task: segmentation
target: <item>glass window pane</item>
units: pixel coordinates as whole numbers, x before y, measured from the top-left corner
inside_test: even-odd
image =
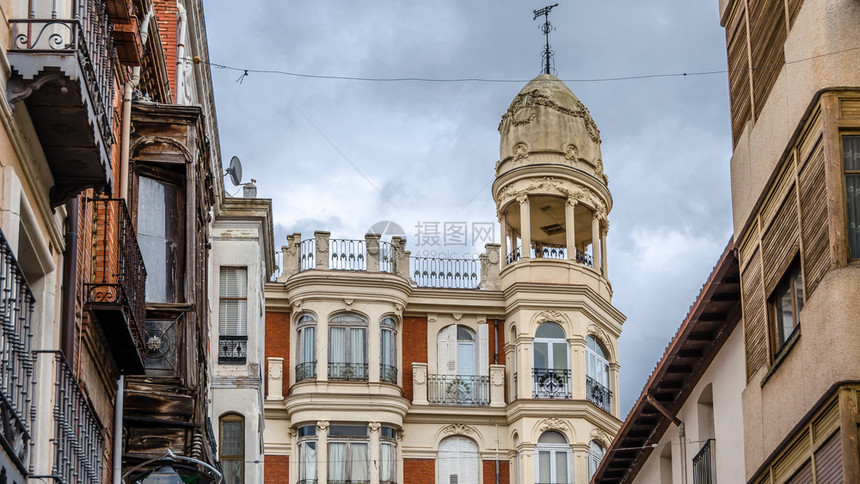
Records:
[[[544,369],[548,368],[549,358],[548,351],[548,343],[540,342],[534,342],[534,368],[540,369]]]
[[[567,347],[567,343],[552,343],[553,351],[552,359],[553,363],[553,369],[568,369]]]
[[[846,174],[845,178],[846,190],[847,214],[847,232],[850,248],[850,259],[860,259],[860,174]]]
[[[548,484],[553,482],[551,474],[551,453],[548,451],[538,451],[538,484]]]
[[[842,136],[843,144],[844,166],[845,170],[855,171],[856,170],[860,171],[860,136],[852,135],[854,136]]]
[[[343,481],[347,480],[347,444],[342,442],[330,442],[328,445],[328,479],[331,480]]]
[[[554,323],[542,323],[536,332],[535,337],[540,338],[566,338],[563,329],[558,325]]]
[[[788,288],[783,286],[779,290],[775,304],[777,327],[777,344],[782,345],[791,333],[794,326],[791,300],[791,296],[787,290]]]
[[[474,348],[474,344],[470,342],[458,343],[458,375],[475,375],[474,367],[475,353]]]
[[[177,186],[146,177],[141,176],[138,179],[138,195],[137,228],[138,242],[147,272],[145,288],[146,302],[176,302],[176,275],[178,256],[181,246],[179,242],[178,191]]]
[[[351,425],[331,425],[329,428],[329,437],[367,437],[367,426]]]
[[[244,422],[240,420],[232,420],[228,421],[222,421],[221,426],[221,456],[239,456],[243,455],[244,443],[243,432]]]
[[[555,451],[555,476],[554,483],[568,483],[568,456],[567,452],[561,451]]]
[[[222,460],[221,464],[222,466],[222,472],[224,479],[224,484],[242,484],[242,460]]]
[[[330,356],[330,361],[333,363],[343,363],[347,362],[347,357],[346,328],[330,328],[329,342]]]
[[[369,480],[368,469],[368,443],[356,443],[354,442],[350,444],[350,459],[351,463],[350,470],[350,480],[355,481],[365,481]]]

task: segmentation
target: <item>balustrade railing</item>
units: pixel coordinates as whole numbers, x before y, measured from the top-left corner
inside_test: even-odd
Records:
[[[218,360],[220,364],[245,364],[247,359],[247,345],[248,335],[219,335],[219,353]]]
[[[57,351],[34,351],[39,375],[50,375],[50,381],[54,381],[54,393],[52,414],[53,422],[53,435],[48,439],[53,445],[53,460],[50,477],[61,483],[99,483],[101,478],[104,441],[100,430],[101,426],[63,355]],[[49,365],[47,369],[42,365]]]
[[[432,375],[428,376],[428,400],[431,404],[444,405],[481,406],[490,404],[490,396],[489,377],[482,375]]]
[[[334,363],[330,362],[328,365],[328,380],[345,380],[366,381],[368,378],[368,363]]]
[[[533,398],[554,399],[567,399],[571,398],[570,376],[570,370],[564,369],[547,369],[535,368],[533,371]]]
[[[382,272],[395,273],[394,251],[392,245],[388,242],[380,241],[379,245],[380,251],[379,258],[380,256],[380,269]]]
[[[299,259],[301,271],[309,270],[315,268],[315,239],[307,239],[302,241],[301,240]]]
[[[142,329],[144,322],[146,271],[134,228],[124,199],[102,198],[88,200],[91,205],[93,216],[93,252],[92,278],[85,286],[86,302],[90,304],[120,306],[127,316],[130,331],[136,342],[138,347],[142,347]]]
[[[27,19],[10,19],[9,23],[12,29],[12,44],[9,52],[20,52],[49,55],[75,55],[84,76],[86,86],[106,147],[110,147],[113,139],[111,135],[114,94],[114,42],[112,36],[112,25],[108,17],[103,0],[72,0],[69,12],[58,11],[58,2],[52,2],[51,12],[47,12],[47,1],[41,9],[32,8]]]
[[[330,239],[330,269],[335,270],[345,270],[362,271],[366,270],[366,249],[364,240],[334,239]]]
[[[295,368],[295,381],[297,382],[308,379],[316,379],[316,360],[311,362],[298,363]]]
[[[33,335],[32,320],[35,304],[35,299],[15,258],[2,232],[0,232],[0,439],[4,440],[8,449],[12,449],[12,458],[19,461],[15,463],[23,471],[26,467],[32,441],[32,428],[35,415],[33,404],[34,376],[34,362],[31,350],[31,343]]]
[[[712,484],[716,482],[714,474],[715,466],[713,448],[714,439],[709,439],[704,444],[700,450],[692,460],[693,468],[693,484]]]
[[[384,381],[397,384],[398,369],[395,366],[380,364],[380,381]]]
[[[419,287],[442,288],[475,289],[479,287],[480,279],[480,261],[476,259],[451,259],[416,257],[410,257],[412,278]]]
[[[605,386],[593,378],[586,376],[586,394],[587,400],[591,402],[605,411],[611,414],[611,391]]]
[[[563,260],[568,259],[568,249],[563,246],[543,244],[535,246],[530,248],[529,253],[532,258],[556,259]],[[574,260],[578,263],[589,267],[593,267],[593,263],[592,256],[587,253],[576,249]],[[522,252],[521,247],[518,247],[506,255],[506,261],[508,265],[522,260]]]

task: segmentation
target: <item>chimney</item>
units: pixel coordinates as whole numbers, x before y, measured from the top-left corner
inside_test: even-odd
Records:
[[[249,183],[245,183],[243,186],[243,198],[257,198],[257,188],[255,184],[256,180],[252,179]]]

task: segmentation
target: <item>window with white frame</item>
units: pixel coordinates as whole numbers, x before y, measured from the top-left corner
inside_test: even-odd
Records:
[[[307,425],[297,428],[298,452],[298,484],[316,484],[317,480],[317,446],[316,425]]]
[[[589,481],[596,472],[606,452],[604,447],[599,443],[593,440],[589,443],[588,468]]]
[[[479,457],[478,448],[475,442],[467,437],[459,436],[452,436],[445,439],[440,443],[437,460],[438,476],[437,483],[442,484],[479,484]]]
[[[367,380],[368,376],[367,352],[367,320],[358,315],[349,313],[337,315],[329,320],[329,355],[328,376],[330,380]]]
[[[366,425],[330,425],[328,439],[328,483],[343,483],[362,484],[369,483],[369,447],[368,430]]]
[[[429,376],[428,383],[428,398],[432,404],[457,405],[489,405],[488,348],[487,325],[480,325],[478,333],[463,325],[449,325],[440,330],[437,336],[437,373]]]
[[[546,431],[539,437],[535,452],[537,462],[535,466],[536,475],[535,480],[536,484],[572,484],[571,451],[567,440],[561,433],[554,431]]]
[[[538,398],[570,398],[569,346],[565,337],[564,331],[560,325],[550,322],[545,322],[538,327],[533,342],[533,397]]]
[[[296,383],[306,379],[314,379],[316,375],[316,320],[313,315],[307,313],[300,315],[296,323],[297,341],[297,361],[295,372]]]
[[[220,271],[219,298],[219,364],[245,364],[247,356],[247,296],[248,276],[246,267],[231,267],[221,266]]]
[[[586,339],[586,387],[587,399],[607,412],[611,412],[610,369],[606,351],[600,343],[593,337],[589,335]]]
[[[396,320],[391,317],[385,317],[380,322],[380,381],[385,381],[397,384],[396,346]]]
[[[396,429],[392,427],[382,426],[380,430],[380,461],[379,466],[380,480],[380,484],[397,484],[396,445]]]

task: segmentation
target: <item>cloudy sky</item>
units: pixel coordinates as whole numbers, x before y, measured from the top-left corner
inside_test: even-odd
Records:
[[[460,255],[464,247],[415,247],[416,224],[453,222],[496,222],[490,188],[499,151],[498,121],[524,83],[540,73],[543,37],[531,12],[547,4],[530,0],[367,1],[341,0],[244,1],[208,0],[205,5],[210,62],[238,68],[345,77],[514,80],[518,82],[380,82],[307,78],[252,72],[239,83],[240,71],[212,68],[223,158],[241,157],[246,179],[256,178],[260,197],[273,198],[277,247],[288,233],[330,230],[334,237],[360,238],[378,220],[393,220],[405,228],[413,252],[432,250]],[[719,25],[717,1],[560,0],[550,19],[557,29],[551,35],[557,73],[589,108],[601,131],[603,156],[614,200],[608,239],[608,257],[615,304],[627,317],[622,336],[621,407],[625,415],[702,286],[731,234],[729,163],[731,148],[726,74],[600,81],[594,79],[725,70],[724,31]]]

